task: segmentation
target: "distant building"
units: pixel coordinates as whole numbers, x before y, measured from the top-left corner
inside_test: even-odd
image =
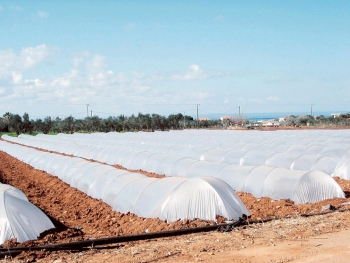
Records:
[[[233,125],[234,123],[234,121],[232,117],[230,116],[221,116],[220,119],[224,127],[225,128],[226,128]]]
[[[262,126],[267,127],[276,127],[280,126],[280,122],[275,120],[268,120],[264,121],[261,121]]]
[[[201,117],[203,118],[198,118],[198,121],[209,121],[212,119],[205,117]]]
[[[280,117],[279,120],[279,122],[283,122],[286,121],[287,117]]]
[[[233,118],[230,116],[221,116],[220,119],[222,121],[233,121]]]

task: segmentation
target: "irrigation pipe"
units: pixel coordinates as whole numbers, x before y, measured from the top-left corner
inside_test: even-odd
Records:
[[[241,219],[237,221],[227,223],[208,226],[175,230],[158,232],[137,234],[125,236],[117,236],[105,238],[93,239],[57,244],[45,245],[46,246],[24,247],[20,247],[0,248],[0,257],[7,256],[15,256],[24,251],[31,251],[44,250],[48,251],[69,250],[85,250],[89,248],[107,248],[98,246],[127,242],[146,240],[176,236],[201,232],[218,231],[229,231],[236,227],[268,222],[276,220],[292,218],[296,216],[285,216],[287,217],[277,218],[276,217],[257,220],[252,220],[248,221]],[[321,215],[325,215],[337,212],[345,212],[350,211],[350,207],[349,209],[339,210],[332,210],[327,212],[323,212],[310,214],[302,214],[297,216],[306,217]]]
[[[175,236],[201,232],[207,232],[221,229],[225,231],[228,231],[237,226],[244,220],[240,218],[240,220],[233,222],[201,227],[183,229],[167,231],[156,232],[150,233],[146,233],[124,236],[117,236],[105,238],[93,239],[71,242],[67,243],[55,244],[43,246],[29,247],[22,247],[0,248],[0,256],[19,254],[23,251],[44,250],[52,251],[59,250],[79,250],[83,249],[87,247],[99,248],[95,246],[97,246],[110,244],[145,240]]]

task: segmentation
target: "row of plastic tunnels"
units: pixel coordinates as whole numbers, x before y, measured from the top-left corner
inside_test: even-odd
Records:
[[[219,131],[190,130],[186,131],[122,133],[65,134],[10,137],[4,134],[0,143],[0,150],[37,169],[47,172],[94,198],[101,199],[116,211],[123,213],[130,212],[142,217],[157,218],[170,222],[180,219],[192,219],[215,220],[217,214],[231,220],[251,215],[234,191],[240,191],[250,193],[257,197],[269,197],[273,199],[289,199],[298,204],[311,203],[331,198],[345,198],[343,191],[332,177],[337,176],[343,179],[350,178],[350,134],[347,130],[333,131],[277,131],[271,132],[249,131]],[[13,224],[25,227],[30,216],[24,215],[24,211],[36,211],[28,201],[31,208],[19,210],[9,217],[11,222],[19,220]],[[32,235],[26,234],[23,229],[19,237],[10,231],[1,232],[0,242],[16,236],[21,242],[33,238],[37,233],[31,229]],[[164,175],[164,178],[152,178],[137,172],[137,170]],[[126,169],[117,169],[111,165],[119,165]],[[5,206],[12,205],[9,200]],[[40,216],[46,217],[41,211]],[[6,215],[6,210],[0,214]],[[6,202],[2,201],[4,208]],[[48,229],[53,226],[48,224]]]

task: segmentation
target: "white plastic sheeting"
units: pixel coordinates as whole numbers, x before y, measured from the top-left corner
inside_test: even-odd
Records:
[[[39,135],[35,137],[21,134],[18,139],[6,136],[2,137],[7,140],[14,140],[24,144],[69,154],[80,157],[93,159],[111,164],[118,164],[130,169],[141,169],[146,159],[152,153],[163,154],[167,156],[171,155],[198,160],[250,166],[267,165],[277,167],[282,167],[293,170],[319,170],[333,176],[339,176],[344,179],[350,179],[349,167],[342,165],[346,160],[350,160],[350,134],[349,130],[330,131],[324,130],[302,131],[275,131],[271,132],[249,131],[207,131],[203,130],[197,131],[180,131],[145,133],[115,133],[75,134],[71,135],[61,134],[57,136],[47,135]],[[111,155],[107,156],[112,151]]]
[[[38,208],[34,205],[30,203],[24,193],[18,189],[9,185],[4,184],[0,184],[0,244],[2,244],[9,239],[16,238],[18,242],[22,242],[36,239],[44,231],[54,228],[54,226],[48,217]]]
[[[326,174],[334,170],[337,164],[332,157],[305,154],[301,155],[268,151],[250,150],[246,152],[240,150],[193,148],[187,147],[186,151],[191,153],[193,157],[202,155],[201,160],[177,155],[171,155],[163,153],[153,153],[145,150],[144,144],[140,144],[139,151],[125,148],[107,150],[110,156],[104,157],[106,149],[78,144],[90,139],[85,144],[94,144],[94,138],[98,135],[78,135],[42,136],[33,137],[23,136],[12,140],[25,144],[38,147],[45,144],[46,149],[53,150],[59,149],[65,153],[72,153],[82,157],[89,158],[88,154],[93,151],[103,153],[94,155],[105,159],[108,164],[120,164],[128,169],[139,170],[139,169],[169,176],[188,178],[196,178],[202,176],[211,176],[223,180],[236,190],[252,193],[256,197],[266,196],[275,199],[288,198],[297,203],[306,203],[318,201],[328,198],[343,197],[344,194],[337,183]],[[221,155],[226,162],[216,162],[204,161],[208,156],[214,154]],[[256,160],[264,159],[271,154],[268,165],[246,165],[247,162],[252,163]],[[152,146],[146,149],[151,150],[160,149],[164,152],[170,153],[164,150],[166,146]],[[321,191],[314,191],[314,185],[322,185]],[[304,188],[299,188],[300,177],[304,180]],[[318,174],[317,178],[309,173],[313,170],[317,170],[311,174]],[[283,182],[288,186],[288,191],[284,190]],[[171,146],[178,150],[185,147]],[[244,146],[240,142],[232,145]],[[249,150],[254,144],[251,139]],[[51,139],[43,142],[41,138]],[[349,165],[344,161],[343,166]],[[63,143],[70,140],[72,143]],[[98,144],[104,144],[101,140]],[[56,142],[59,138],[61,143]],[[294,146],[290,143],[288,147]],[[75,140],[76,136],[80,140]],[[231,162],[235,164],[226,164]]]
[[[74,145],[62,142],[62,143],[47,141],[42,142],[35,137],[14,138],[8,136],[3,138],[23,144],[60,152],[88,159],[92,159],[110,164],[118,164],[128,169],[135,170],[141,169],[150,172],[155,172],[172,176],[178,176],[177,167],[171,168],[174,163],[167,163],[173,160],[179,164],[187,161],[185,160],[179,161],[180,158],[199,160],[203,160],[211,162],[217,162],[225,164],[233,164],[247,166],[252,166],[267,165],[275,167],[281,167],[293,170],[319,170],[330,175],[341,175],[343,179],[347,179],[347,174],[340,171],[339,165],[344,163],[343,159],[349,159],[339,157],[323,156],[307,154],[300,154],[286,153],[257,150],[241,151],[243,150],[232,150],[206,149],[192,148],[187,147],[187,152],[197,153],[183,156],[179,153],[175,155],[167,153],[155,153],[143,150],[132,150],[123,148],[117,149],[106,149],[89,146],[89,147],[74,143]],[[156,167],[162,163],[162,168],[159,169]],[[343,164],[344,171],[347,171]],[[200,156],[199,152],[204,154]],[[195,156],[201,158],[192,158]],[[152,150],[152,147],[147,150]],[[42,136],[37,138],[44,138]],[[62,137],[58,136],[56,139]]]
[[[160,218],[169,222],[179,219],[191,219],[198,218],[206,220],[215,220],[217,215],[236,220],[245,215],[250,216],[249,212],[230,186],[223,181],[215,178],[200,177],[196,178],[151,178],[141,174],[117,169],[111,166],[85,160],[75,157],[69,157],[47,152],[42,152],[35,149],[0,141],[0,149],[16,158],[29,164],[34,168],[52,172],[57,177],[74,187],[96,198],[100,198],[115,210],[123,213],[130,212],[142,217],[151,217]]]
[[[335,180],[326,174],[320,171],[313,171],[291,170],[283,168],[279,168],[268,166],[258,166],[254,167],[250,166],[246,166],[226,165],[217,173],[217,177],[223,180],[233,187],[235,190],[252,193],[256,197],[269,197],[273,199],[289,199],[298,204],[307,203],[312,203],[326,199],[339,197],[344,198],[345,196],[342,190]]]

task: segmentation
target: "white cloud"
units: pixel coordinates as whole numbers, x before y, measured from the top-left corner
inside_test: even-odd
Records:
[[[17,54],[12,50],[0,50],[0,78],[8,78],[13,76],[13,72],[20,72],[26,69],[31,68],[42,62],[46,61],[50,53],[50,49],[44,43],[43,45],[39,45],[35,47],[31,47],[23,48],[19,54]]]
[[[95,104],[95,109],[105,107],[107,112],[135,111],[160,112],[148,105],[172,103],[200,103],[213,98],[213,94],[204,90],[196,91],[190,88],[185,92],[181,92],[177,84],[172,81],[167,83],[159,82],[159,80],[174,80],[170,77],[166,78],[160,78],[156,75],[149,75],[142,72],[132,72],[128,75],[122,72],[116,72],[109,67],[106,58],[100,55],[82,54],[72,58],[71,70],[61,74],[44,77],[32,76],[35,71],[31,71],[31,78],[26,77],[26,69],[34,67],[47,58],[46,45],[36,47],[25,48],[17,54],[13,51],[0,51],[0,65],[0,77],[2,72],[9,72],[9,75],[1,80],[5,85],[6,89],[1,91],[0,101],[23,100],[29,100],[33,105],[33,110],[37,110],[41,104],[51,103],[52,105],[67,104],[78,109],[82,106],[75,105]],[[201,79],[206,73],[198,65],[193,64],[188,67],[188,72],[180,79]],[[18,108],[18,111],[26,111],[31,114],[30,104],[23,104],[23,110]],[[51,112],[47,109],[47,115],[54,115],[57,107],[52,107]],[[64,111],[70,109],[60,108]],[[119,111],[115,108],[119,107]]]
[[[72,61],[74,68],[78,68],[85,60],[87,58],[90,56],[90,53],[86,51],[84,52],[83,52],[77,56],[75,56],[72,60]]]
[[[22,83],[23,77],[21,72],[17,72],[13,71],[12,74],[12,79],[14,84],[18,84]]]
[[[43,61],[48,57],[49,53],[49,48],[44,44],[34,47],[30,47],[22,49],[20,56],[21,60],[20,62],[22,63],[25,68],[33,67],[34,66],[39,63]]]
[[[113,71],[109,70],[104,70],[94,74],[89,73],[88,78],[88,84],[92,86],[108,86],[116,84],[128,83],[129,79],[125,74],[121,73],[115,74]]]
[[[35,79],[31,80],[28,79],[24,81],[25,84],[29,86],[33,86],[34,85],[39,86],[43,86],[43,82],[39,79]]]
[[[194,72],[202,72],[202,71],[199,67],[198,65],[190,65],[188,68],[192,70]]]
[[[151,90],[149,86],[141,86],[136,88],[136,92],[139,94],[144,94],[150,91]]]
[[[93,58],[85,63],[86,68],[87,72],[87,76],[88,84],[92,86],[108,86],[116,84],[126,83],[129,82],[129,79],[125,74],[121,73],[115,73],[111,70],[108,70],[108,65],[106,60],[104,56],[98,55],[94,55]]]
[[[226,76],[232,74],[228,72],[222,72],[218,71],[214,72],[210,72],[202,70],[199,65],[193,64],[188,66],[188,70],[185,74],[181,75],[177,74],[173,75],[170,79],[175,80],[196,80],[207,79],[215,77]],[[163,79],[167,79],[166,77]]]
[[[205,74],[201,68],[197,65],[193,64],[194,65],[189,65],[188,68],[189,70],[183,75],[175,75],[174,74],[173,79],[178,80],[188,80],[201,79],[205,79],[209,77],[206,73]]]
[[[87,103],[91,101],[97,102],[95,101],[105,102],[111,99],[114,94],[122,95],[115,90],[123,91],[124,94],[128,92],[128,86],[130,89],[130,84],[127,76],[122,73],[115,73],[111,70],[107,70],[107,65],[103,57],[96,55],[89,61],[87,61],[88,67],[87,72],[81,72],[77,69],[73,69],[69,72],[60,76],[55,76],[50,79],[45,80],[37,79],[26,79],[20,82],[22,75],[19,73],[13,74],[13,78],[20,84],[12,87],[13,92],[6,98],[9,99],[14,98],[31,99],[31,101],[59,101],[62,103]],[[133,96],[138,93],[143,94],[147,93],[150,88],[146,86],[137,86],[132,89]],[[126,87],[122,88],[124,84]]]
[[[78,68],[83,61],[84,59],[81,57],[76,57],[72,59],[73,66],[74,68]]]
[[[86,67],[89,73],[94,73],[99,72],[107,67],[107,63],[105,57],[104,57],[100,55],[95,55],[91,60],[86,63]]]
[[[17,61],[16,54],[11,50],[7,51],[0,51],[0,77],[4,77],[4,76],[9,74],[11,71],[16,69],[15,64],[17,64]]]
[[[74,85],[80,86],[79,85],[79,84],[84,85],[82,77],[80,75],[78,70],[71,70],[69,73],[65,74],[62,76],[53,78],[50,82],[47,83],[47,86],[57,88],[70,88]]]
[[[64,77],[64,76],[62,77],[58,77],[53,80],[50,84],[54,87],[64,88],[69,87],[71,86],[71,82],[69,77]]]

